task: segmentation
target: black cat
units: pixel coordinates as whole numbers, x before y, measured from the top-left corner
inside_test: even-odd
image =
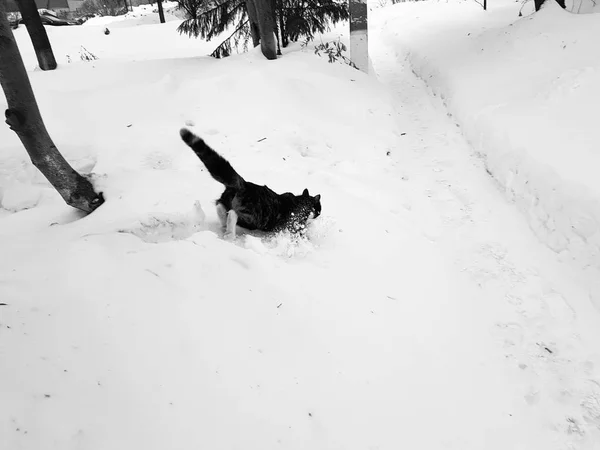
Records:
[[[202,161],[213,178],[227,187],[220,198],[216,202],[218,215],[222,225],[226,228],[226,236],[235,237],[236,225],[252,230],[259,230],[267,232],[288,230],[293,233],[303,233],[306,229],[307,220],[318,217],[321,212],[320,195],[310,196],[307,188],[299,197],[291,193],[277,194],[266,186],[260,186],[244,180],[233,168],[228,161],[211,148],[200,138],[184,127],[180,132],[181,138],[196,154]]]

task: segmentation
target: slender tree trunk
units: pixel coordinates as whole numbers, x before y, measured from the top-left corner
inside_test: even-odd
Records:
[[[289,43],[289,39],[286,33],[285,22],[284,12],[283,5],[283,0],[278,0],[278,5],[279,9],[278,13],[279,17],[279,27],[281,38],[282,45],[285,49],[287,47]]]
[[[256,7],[260,37],[261,50],[263,54],[267,59],[272,60],[276,59],[277,55],[275,34],[275,30],[271,0],[252,0]]]
[[[369,57],[368,50],[368,10],[366,0],[349,0],[350,27],[350,49],[351,59],[358,69],[367,73],[369,69],[368,64]]]
[[[164,11],[163,9],[162,0],[157,0],[158,11],[160,20],[160,23],[165,23]]]
[[[277,17],[277,0],[271,0],[271,5],[272,17],[274,26],[275,38],[276,36],[277,55],[280,56],[282,55],[280,41],[281,43]]]
[[[260,44],[260,34],[258,22],[258,15],[254,1],[255,0],[246,0],[246,7],[250,23],[251,31],[251,35],[254,48]]]
[[[43,25],[34,0],[16,0],[16,1],[34,48],[40,68],[43,70],[52,70],[56,69],[57,65],[46,31]]]
[[[19,137],[34,164],[43,174],[69,205],[86,212],[91,212],[103,203],[104,199],[101,193],[96,193],[90,181],[76,172],[61,155],[49,136],[44,124],[21,56],[6,16],[6,5],[4,1],[0,1],[0,83],[7,99],[6,122],[9,126]]]

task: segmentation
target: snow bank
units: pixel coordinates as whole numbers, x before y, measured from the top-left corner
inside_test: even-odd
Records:
[[[393,439],[375,429],[350,435],[344,431],[349,423],[364,424],[391,391],[373,377],[391,377],[395,370],[380,370],[395,336],[410,329],[380,326],[389,319],[385,308],[397,308],[393,272],[409,267],[431,267],[426,253],[416,250],[399,261],[393,244],[377,245],[377,240],[389,234],[366,225],[359,213],[375,224],[387,224],[386,192],[377,183],[391,162],[387,153],[397,138],[392,108],[386,93],[368,77],[346,66],[329,64],[308,51],[291,53],[277,62],[266,61],[258,52],[219,61],[204,56],[203,42],[178,36],[171,24],[122,28],[105,37],[100,26],[54,29],[50,35],[58,56],[83,42],[102,57],[94,62],[73,61],[52,72],[31,71],[30,76],[49,132],[63,155],[80,171],[93,173],[96,185],[105,192],[106,204],[85,219],[66,205],[31,164],[13,131],[0,126],[0,188],[4,192],[0,214],[0,421],[0,447],[8,449],[69,448],[254,448],[343,446]],[[311,244],[263,240],[260,235],[243,235],[234,243],[223,241],[213,202],[222,190],[179,137],[179,127],[189,125],[231,161],[243,176],[279,191],[322,193],[323,213],[311,231]],[[27,61],[34,59],[23,29],[16,32]],[[435,285],[421,290],[423,296],[443,298],[445,289]],[[398,233],[393,242],[424,246],[424,239],[408,239]],[[370,394],[347,395],[374,378]],[[382,316],[374,316],[361,302],[378,302]],[[416,292],[425,279],[415,277],[404,285]],[[358,337],[372,328],[386,331],[364,341]],[[426,314],[410,322],[415,329],[430,321]],[[377,259],[369,253],[373,245],[379,248]],[[355,320],[365,312],[370,323]],[[364,408],[355,412],[357,397]]]
[[[160,22],[157,5],[143,4],[145,5],[134,6],[131,11],[125,14],[117,16],[99,16],[91,18],[83,24],[84,27],[93,26],[109,26],[109,28],[134,27],[144,25],[159,24]],[[166,22],[180,20],[184,18],[184,12],[179,10],[177,2],[167,1],[163,1],[163,10]]]
[[[538,238],[565,259],[574,261],[595,277],[600,266],[600,179],[596,171],[600,164],[600,122],[596,113],[600,98],[600,54],[596,51],[600,38],[600,14],[575,15],[564,11],[550,0],[540,12],[518,19],[519,5],[512,3],[490,4],[487,13],[472,2],[402,4],[383,10],[378,19],[382,21],[386,40],[397,49],[398,59],[406,58],[416,72],[446,104],[467,137],[485,160],[487,169],[526,216]],[[600,307],[600,290],[594,294]]]

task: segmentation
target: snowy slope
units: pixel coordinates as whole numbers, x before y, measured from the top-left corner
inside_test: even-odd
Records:
[[[125,14],[116,17],[108,16],[100,16],[92,17],[83,24],[84,27],[93,26],[104,26],[110,29],[126,27],[137,27],[143,25],[160,24],[160,19],[158,13],[158,8],[156,4],[146,4],[133,7],[130,11]],[[177,2],[171,1],[163,1],[163,11],[166,22],[175,21],[179,21],[185,17],[185,12],[179,9]]]
[[[19,449],[371,449],[597,449],[600,438],[599,320],[576,273],[561,265],[553,253],[535,241],[524,220],[503,199],[440,104],[408,69],[395,61],[377,29],[373,35],[373,61],[382,83],[343,65],[330,64],[295,45],[278,62],[265,61],[257,51],[219,61],[204,56],[215,44],[181,40],[171,24],[123,27],[106,38],[100,25],[51,31],[56,54],[66,54],[84,41],[102,57],[94,62],[74,61],[51,73],[29,72],[50,132],[64,156],[80,170],[93,173],[108,202],[85,219],[69,209],[30,164],[13,132],[0,126],[0,249],[0,395],[0,448]],[[222,190],[178,137],[178,129],[187,123],[231,161],[242,176],[280,191],[321,193],[324,214],[312,225],[309,241],[295,243],[286,238],[244,234],[233,243],[222,240],[213,202]],[[35,61],[24,32],[17,35],[27,61]]]
[[[596,169],[600,163],[600,128],[596,111],[600,98],[600,58],[596,49],[600,36],[600,14],[570,14],[551,1],[538,13],[518,19],[517,15],[520,5],[513,2],[493,3],[486,13],[474,2],[457,2],[444,3],[422,2],[386,8],[377,17],[388,42],[395,47],[400,60],[407,59],[417,74],[442,98],[472,144],[485,158],[486,168],[523,212],[539,239],[568,261],[573,261],[588,272],[588,281],[594,285],[591,295],[600,309],[600,276],[600,184]]]

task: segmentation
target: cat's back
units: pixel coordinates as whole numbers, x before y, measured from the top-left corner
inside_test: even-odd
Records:
[[[257,200],[264,199],[270,200],[275,199],[280,196],[266,185],[259,185],[250,182],[246,182],[246,186],[238,191],[240,195],[244,196],[245,198]]]

